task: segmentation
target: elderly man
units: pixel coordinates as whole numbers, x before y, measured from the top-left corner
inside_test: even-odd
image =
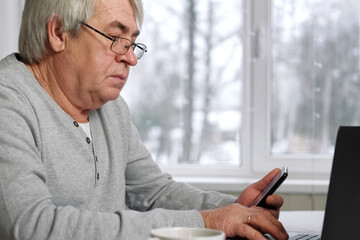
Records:
[[[274,209],[251,208],[247,207],[280,169],[274,170],[261,180],[248,187],[238,198],[214,192],[205,192],[175,181],[167,174],[161,172],[142,143],[132,123],[127,105],[119,95],[128,78],[130,67],[135,65],[146,51],[146,45],[134,42],[139,34],[139,25],[142,21],[142,0],[26,0],[19,40],[19,53],[10,55],[1,61],[0,66],[0,239],[146,239],[151,229],[159,227],[178,226],[204,227],[224,230],[227,236],[240,236],[252,239],[264,239],[263,233],[268,233],[278,239],[286,239],[288,236],[281,223],[277,220],[283,200],[280,196],[269,196],[266,203]]]

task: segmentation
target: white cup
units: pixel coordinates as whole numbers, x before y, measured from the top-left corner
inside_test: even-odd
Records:
[[[225,236],[224,232],[217,230],[201,228],[179,227],[168,227],[170,228],[165,228],[153,229],[151,232],[151,240],[205,240],[225,240]]]

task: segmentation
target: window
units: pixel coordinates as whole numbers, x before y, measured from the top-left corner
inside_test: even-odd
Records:
[[[188,164],[204,166],[239,166],[241,162],[240,154],[241,148],[240,139],[242,116],[242,22],[242,1],[236,0],[223,1],[219,0],[144,0],[145,18],[139,41],[145,43],[148,47],[148,52],[131,73],[130,80],[124,91],[124,95],[128,102],[132,111],[133,118],[143,140],[157,162],[163,166],[172,166],[180,164]]]
[[[360,87],[359,56],[359,19],[357,9],[360,5],[358,1],[348,0],[343,1],[333,0],[292,1],[274,0],[272,6],[271,26],[272,36],[271,60],[272,64],[271,73],[271,150],[271,154],[296,154],[309,153],[324,154],[333,153],[337,127],[342,124],[347,125],[359,124],[359,93]]]
[[[251,67],[255,83],[254,90],[255,126],[259,126],[254,132],[254,163],[256,169],[267,168],[272,163],[276,162],[290,165],[293,172],[329,175],[337,130],[340,125],[359,125],[360,60],[360,19],[358,14],[360,5],[356,0],[316,0],[306,1],[300,0],[292,1],[278,0],[268,1],[260,0],[253,3],[254,11],[256,16],[253,30],[255,45],[254,61]],[[261,118],[267,120],[261,123]]]
[[[124,94],[131,106],[135,123],[157,162],[166,169],[172,165],[177,173],[185,164],[192,164],[179,174],[187,175],[190,168],[195,176],[208,171],[209,175],[233,176],[262,174],[272,168],[287,165],[294,176],[326,179],[329,175],[337,128],[341,125],[359,124],[358,96],[360,63],[359,58],[359,5],[356,0],[311,0],[304,1],[266,0],[222,1],[218,0],[180,1],[144,0],[146,16],[140,40],[149,45],[149,53],[133,72]]]

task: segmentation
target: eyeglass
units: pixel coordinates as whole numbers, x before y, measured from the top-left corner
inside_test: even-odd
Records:
[[[107,35],[92,27],[84,22],[80,21],[81,24],[89,28],[99,34],[112,41],[110,48],[111,51],[118,54],[124,54],[132,47],[133,50],[135,55],[138,60],[143,56],[146,51],[147,53],[147,46],[141,43],[136,43],[126,38],[118,36],[114,37],[111,37]]]

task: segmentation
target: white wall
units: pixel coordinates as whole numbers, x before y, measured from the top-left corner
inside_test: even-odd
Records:
[[[22,10],[24,5],[25,0],[0,0],[0,59],[4,58],[4,57],[13,52],[18,52],[18,38],[21,21]]]

